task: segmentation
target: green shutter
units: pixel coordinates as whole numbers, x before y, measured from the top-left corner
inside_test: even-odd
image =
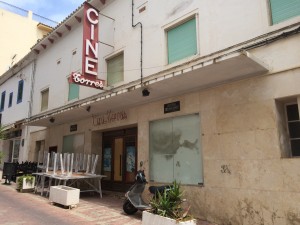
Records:
[[[116,83],[120,82],[124,80],[123,73],[124,75],[124,58],[123,54],[121,54],[107,61],[107,83],[108,85],[112,85]]]
[[[20,80],[18,84],[18,88],[17,99],[17,103],[18,103],[22,102],[23,94],[24,81],[22,80]]]
[[[168,62],[169,64],[184,58],[197,54],[197,45],[196,24],[196,19],[194,18],[168,31],[167,32],[168,58]]]
[[[74,139],[74,135],[70,135],[68,136],[64,136],[63,139],[63,146],[62,153],[73,153],[74,149],[73,148]]]
[[[5,103],[5,99],[6,91],[3,91],[1,95],[1,100],[0,111],[3,111],[4,109]]]
[[[291,18],[300,15],[300,0],[270,0],[271,11],[272,15],[272,23],[275,24],[276,24]]]
[[[47,89],[41,92],[41,111],[47,110],[48,108],[48,103],[49,93],[49,89]]]
[[[78,85],[74,83],[69,83],[69,90],[68,99],[69,101],[74,99],[78,99],[79,97],[79,85]]]

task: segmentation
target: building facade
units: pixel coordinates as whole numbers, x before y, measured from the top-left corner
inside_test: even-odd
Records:
[[[40,39],[47,35],[51,30],[51,26],[53,26],[53,21],[42,18],[35,14],[30,11],[27,11],[1,1],[0,6],[0,28],[2,32],[0,39],[0,45],[1,49],[0,58],[0,74],[2,74],[11,68],[19,61],[29,52],[31,47]]]
[[[300,194],[298,190],[300,182],[298,168],[300,151],[299,144],[299,94],[300,20],[299,3],[276,0],[264,0],[246,1],[241,4],[236,0],[225,1],[198,1],[194,0],[150,1],[93,0],[83,4],[43,39],[32,47],[33,60],[28,65],[32,70],[27,120],[21,124],[26,128],[24,158],[35,161],[39,150],[96,154],[100,155],[97,172],[108,176],[103,182],[104,188],[111,190],[125,190],[133,181],[137,170],[144,169],[150,184],[168,183],[176,180],[181,182],[195,217],[205,219],[218,224],[296,224],[300,221],[299,207]]]
[[[39,40],[43,38],[52,30],[51,26],[56,25],[57,23],[34,13],[4,2],[0,2],[0,28],[2,31],[0,38],[0,74],[4,76],[0,80],[1,86],[0,90],[1,94],[0,123],[5,133],[6,141],[2,142],[0,145],[4,152],[4,161],[17,161],[27,159],[27,148],[24,144],[27,128],[21,125],[29,115],[31,90],[32,74],[35,68],[34,57],[30,51],[32,46]]]

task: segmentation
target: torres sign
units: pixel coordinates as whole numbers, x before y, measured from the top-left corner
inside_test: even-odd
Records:
[[[71,75],[69,82],[79,84],[77,85],[82,85],[99,89],[103,89],[104,84],[104,80],[97,79],[98,69],[98,45],[99,47],[98,38],[98,29],[99,19],[98,21],[99,14],[98,10],[91,5],[85,1],[84,6],[83,32],[83,40],[82,63],[82,73],[74,72]]]

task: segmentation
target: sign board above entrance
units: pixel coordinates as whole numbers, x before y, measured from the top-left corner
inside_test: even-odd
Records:
[[[175,102],[164,104],[164,112],[165,114],[168,113],[179,111],[180,111],[180,101],[177,101]]]
[[[84,6],[83,32],[83,40],[82,63],[82,73],[77,72],[73,72],[69,80],[70,83],[75,83],[77,84],[99,89],[103,89],[104,84],[104,80],[97,79],[98,71],[98,54],[99,46],[98,37],[99,11],[91,5],[85,1]]]
[[[93,125],[96,126],[100,126],[106,124],[112,123],[118,121],[126,120],[127,119],[127,115],[125,111],[113,112],[109,110],[106,114],[98,115],[99,116],[94,115],[93,118]]]

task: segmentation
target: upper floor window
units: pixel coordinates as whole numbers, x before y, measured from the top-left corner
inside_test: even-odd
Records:
[[[74,83],[68,83],[69,87],[68,97],[68,101],[70,101],[74,99],[78,99],[79,97],[79,85],[78,85]]]
[[[41,91],[41,111],[44,111],[48,109],[48,105],[49,93],[49,89],[44,89],[46,90]]]
[[[197,40],[196,23],[196,19],[195,17],[181,24],[166,31],[167,37],[167,43],[168,63],[170,64],[174,62],[196,54],[197,54]]]
[[[276,24],[289,19],[296,16],[300,16],[300,1],[298,0],[270,0],[270,5],[272,20],[272,24]]]
[[[13,93],[12,91],[9,95],[9,100],[8,107],[11,107],[12,106],[13,98]]]
[[[22,80],[20,80],[18,84],[18,88],[17,99],[17,103],[21,103],[22,102],[23,94],[24,81]]]
[[[112,58],[107,60],[107,85],[110,86],[119,82],[122,82],[124,79],[124,54],[122,53]]]
[[[4,110],[5,102],[5,97],[6,93],[4,90],[1,95],[0,111],[3,111]]]

